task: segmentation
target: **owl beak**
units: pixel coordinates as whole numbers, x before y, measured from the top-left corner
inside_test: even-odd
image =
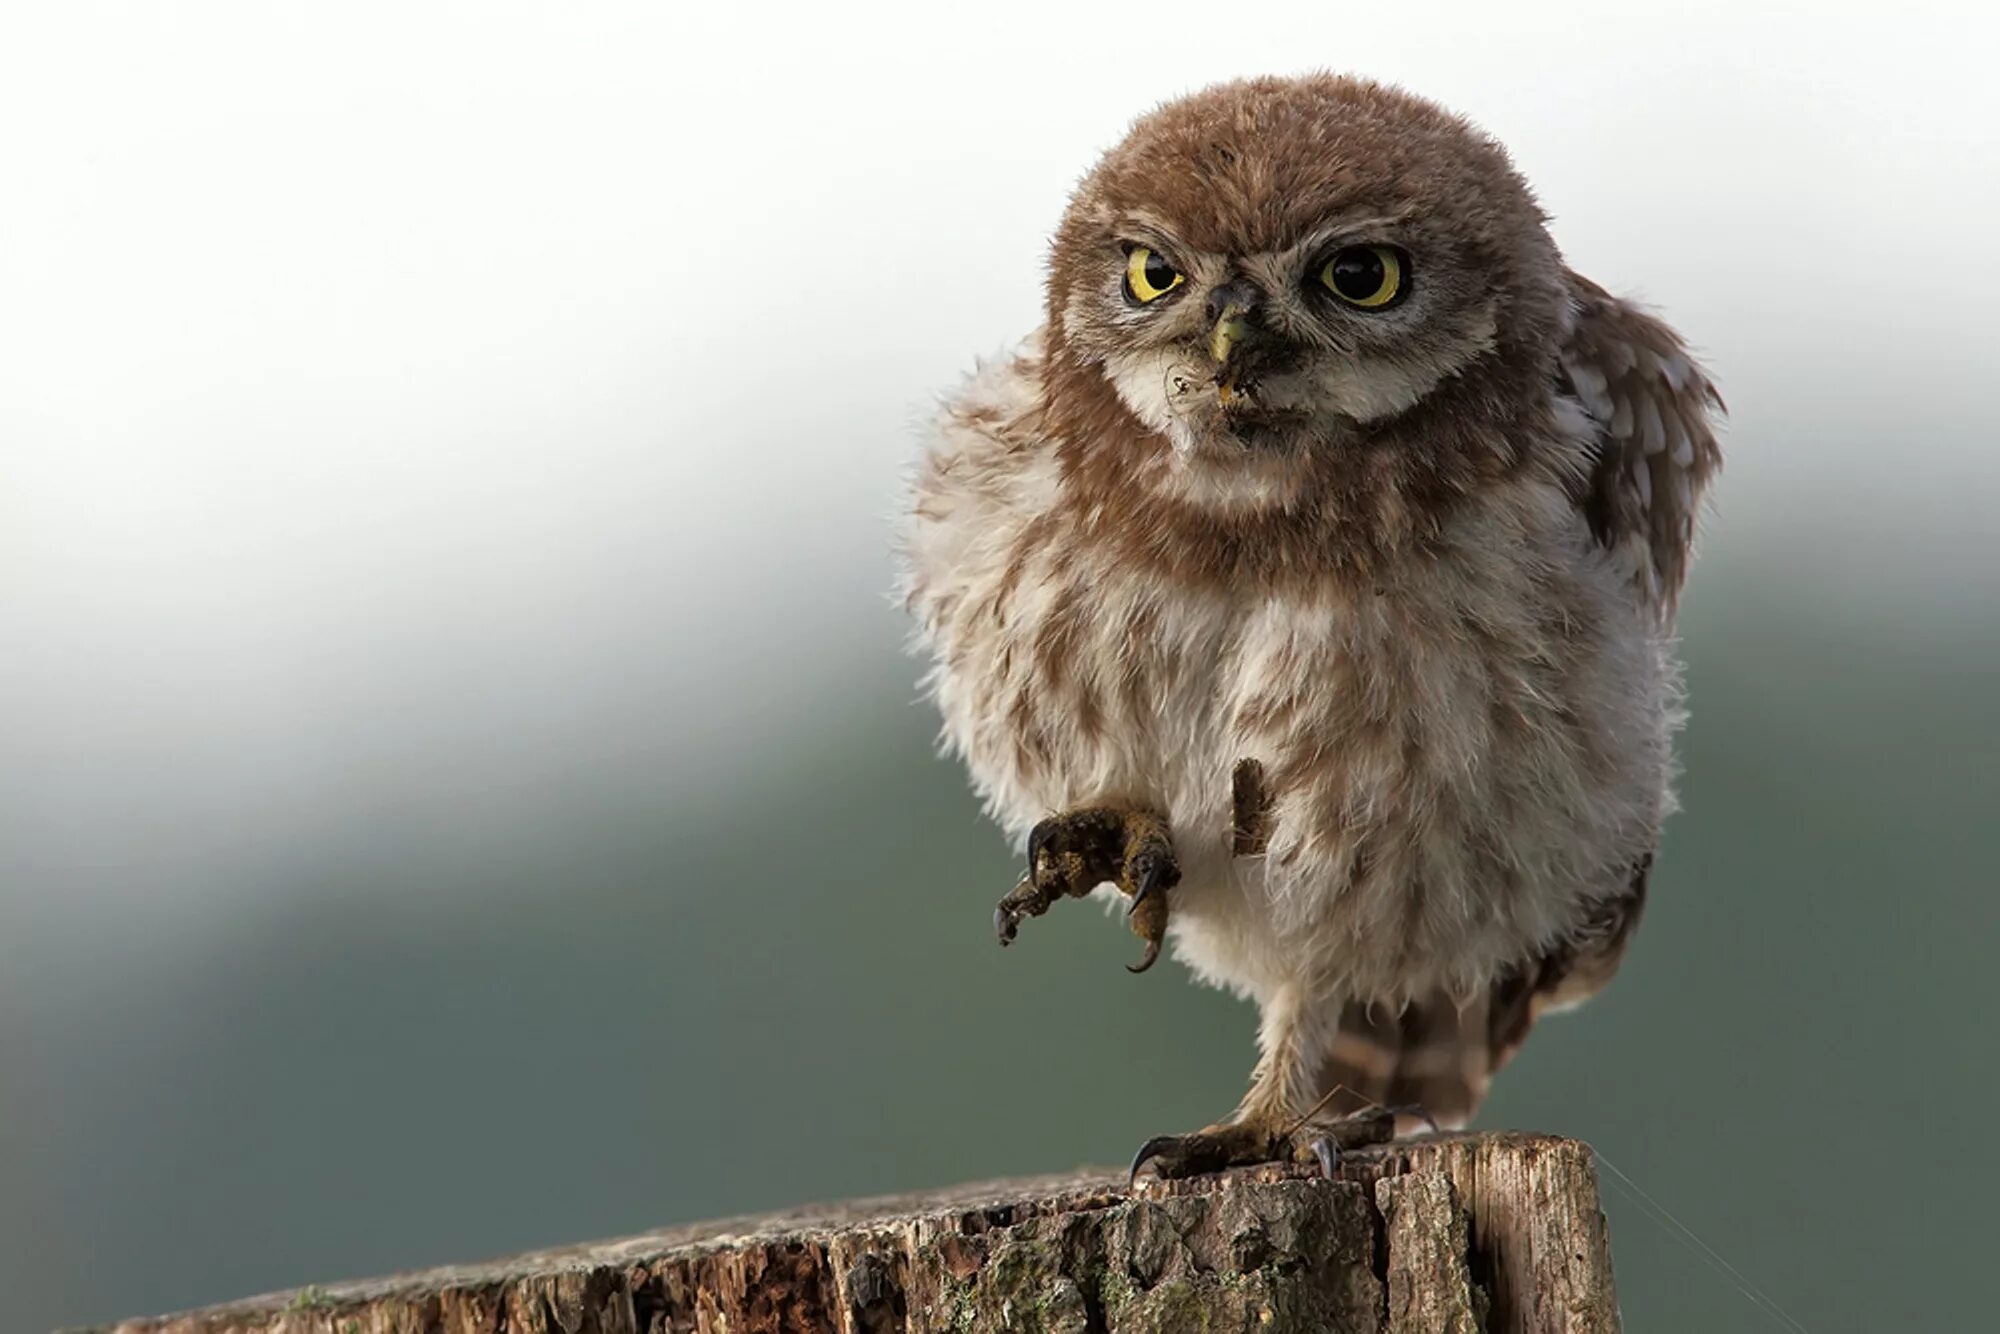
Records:
[[[1210,293],[1206,309],[1212,324],[1208,345],[1211,356],[1218,366],[1217,381],[1219,399],[1226,405],[1235,398],[1238,367],[1234,362],[1240,348],[1254,336],[1252,321],[1261,303],[1262,295],[1247,279],[1238,277],[1220,285]]]
[[[1228,366],[1234,353],[1248,335],[1247,310],[1239,304],[1231,303],[1213,326],[1209,341],[1209,349],[1212,357],[1222,368]]]

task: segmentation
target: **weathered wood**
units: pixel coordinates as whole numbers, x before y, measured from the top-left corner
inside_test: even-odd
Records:
[[[114,1334],[667,1334],[791,1334],[792,1330],[871,1334],[905,1331],[1339,1331],[1361,1334],[1598,1334],[1620,1328],[1590,1150],[1575,1141],[1520,1134],[1442,1135],[1348,1154],[1330,1183],[1301,1168],[1275,1166],[1178,1182],[1144,1181],[1128,1192],[1120,1176],[1100,1171],[992,1183],[673,1228],[646,1236],[466,1267],[283,1293],[182,1315],[124,1322]]]
[[[1439,1172],[1422,1172],[1378,1179],[1374,1194],[1385,1225],[1388,1262],[1386,1276],[1386,1334],[1479,1334],[1489,1302],[1483,1289],[1473,1282],[1470,1263],[1469,1220],[1448,1177]]]

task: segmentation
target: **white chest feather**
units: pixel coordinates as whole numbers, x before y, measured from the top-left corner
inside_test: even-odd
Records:
[[[1283,986],[1390,1001],[1443,988],[1467,994],[1579,923],[1596,901],[1625,887],[1633,865],[1651,850],[1669,802],[1670,734],[1678,716],[1673,672],[1653,622],[1634,606],[1613,566],[1575,532],[1563,497],[1526,490],[1466,519],[1437,551],[1382,572],[1369,586],[1302,580],[1287,589],[1195,589],[1082,544],[1040,502],[1054,485],[1052,465],[992,449],[920,484],[911,558],[911,599],[936,664],[931,680],[951,746],[963,754],[994,815],[1019,839],[1043,816],[1084,805],[1133,802],[1167,814],[1185,876],[1172,905],[1176,951],[1210,979],[1261,996]],[[1268,840],[1251,856],[1235,850],[1232,772],[1245,759],[1260,764],[1268,797]]]

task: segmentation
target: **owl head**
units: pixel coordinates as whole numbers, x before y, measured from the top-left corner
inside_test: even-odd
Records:
[[[1165,457],[1149,460],[1166,483],[1225,504],[1284,497],[1303,473],[1361,445],[1388,441],[1420,411],[1505,412],[1510,399],[1545,389],[1552,374],[1563,298],[1562,265],[1533,196],[1496,142],[1433,103],[1370,82],[1322,75],[1228,83],[1166,105],[1144,117],[1080,184],[1055,238],[1048,291],[1053,407],[1072,416],[1071,440],[1134,436]]]

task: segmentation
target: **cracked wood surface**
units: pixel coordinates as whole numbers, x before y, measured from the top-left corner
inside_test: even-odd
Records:
[[[671,1228],[639,1237],[367,1281],[318,1286],[174,1316],[131,1320],[105,1328],[113,1334],[782,1334],[801,1331],[879,1334],[906,1331],[1353,1331],[1357,1334],[1595,1334],[1620,1328],[1591,1151],[1576,1141],[1510,1132],[1434,1136],[1350,1153],[1332,1183],[1298,1168],[1271,1166],[1176,1182],[1145,1180],[1128,1192],[1120,1175],[1097,1170],[849,1202]]]

